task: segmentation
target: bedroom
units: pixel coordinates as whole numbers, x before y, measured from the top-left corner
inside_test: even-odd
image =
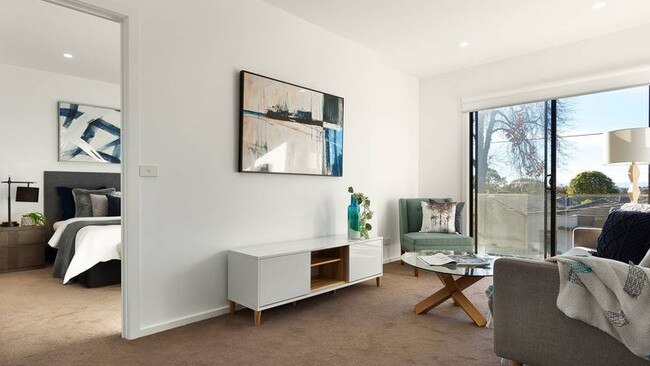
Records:
[[[37,345],[59,330],[98,335],[115,335],[121,331],[120,273],[121,231],[119,223],[121,182],[120,49],[120,27],[117,23],[37,0],[6,0],[2,6],[11,6],[12,12],[0,12],[0,104],[4,114],[0,122],[3,139],[0,149],[0,220],[4,223],[0,230],[0,286],[3,290],[0,320],[12,333],[23,334]]]

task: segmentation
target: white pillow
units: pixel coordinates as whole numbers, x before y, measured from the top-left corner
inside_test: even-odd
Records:
[[[649,250],[641,261],[640,260],[639,266],[647,268],[650,268],[650,250]]]
[[[99,195],[91,194],[90,196],[91,200],[92,214],[93,217],[104,217],[108,216],[108,198],[104,195]]]
[[[422,224],[420,232],[455,233],[455,212],[457,203],[451,202],[432,203],[421,201],[422,213]]]

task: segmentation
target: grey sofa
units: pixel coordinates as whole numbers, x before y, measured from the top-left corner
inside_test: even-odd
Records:
[[[650,361],[646,361],[632,354],[623,344],[604,332],[583,322],[567,318],[557,309],[556,301],[559,290],[559,277],[557,264],[547,262],[517,259],[502,258],[495,261],[493,307],[495,352],[499,356],[513,361],[513,365],[525,364],[538,366],[587,365],[594,366],[603,365],[650,366]]]

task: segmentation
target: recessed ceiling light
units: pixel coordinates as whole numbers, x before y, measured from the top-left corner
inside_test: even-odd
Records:
[[[64,53],[63,56],[65,58],[72,59],[74,56],[72,54],[68,53]]]
[[[592,7],[592,9],[597,10],[601,9],[605,7],[606,7],[607,3],[605,2],[596,2]]]
[[[469,43],[464,41],[462,42],[460,42],[458,46],[462,48],[464,48],[470,45],[469,44]]]

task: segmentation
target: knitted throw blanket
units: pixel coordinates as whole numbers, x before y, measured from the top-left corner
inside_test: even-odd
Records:
[[[560,287],[557,303],[558,308],[568,317],[585,322],[607,333],[621,342],[637,356],[650,360],[650,269],[612,260],[595,257],[567,256],[560,256],[547,259],[558,263],[560,279]]]

